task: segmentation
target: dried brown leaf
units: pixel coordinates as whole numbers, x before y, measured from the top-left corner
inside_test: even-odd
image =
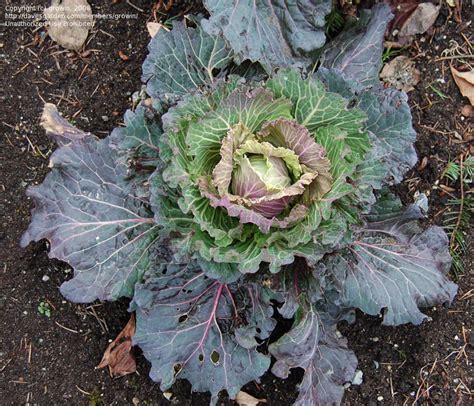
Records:
[[[380,74],[380,78],[398,89],[407,92],[413,90],[415,85],[420,81],[420,73],[418,69],[416,69],[414,62],[406,56],[401,55],[395,58],[386,64],[384,66]]]
[[[247,393],[243,391],[239,391],[235,399],[236,403],[240,406],[257,406],[259,402],[263,403],[267,403],[266,399],[258,399]]]
[[[431,3],[420,3],[410,16],[406,19],[405,23],[401,27],[399,33],[399,37],[404,37],[411,36],[417,34],[421,34],[427,31],[434,23],[439,15],[440,7]]]
[[[111,377],[119,377],[136,372],[136,363],[135,358],[132,352],[132,337],[134,336],[136,327],[134,314],[133,314],[125,327],[115,339],[107,348],[100,363],[96,368],[103,368],[108,366]]]
[[[159,30],[163,28],[163,25],[159,23],[155,22],[149,22],[146,24],[150,37],[154,38],[153,37],[158,33]]]
[[[93,25],[93,20],[92,9],[86,0],[52,0],[51,6],[44,10],[44,14],[46,21],[46,26],[49,36],[56,42],[67,49],[80,50],[87,38],[89,30]]]
[[[417,169],[417,171],[421,172],[424,168],[425,169],[429,161],[428,157],[426,155],[422,160],[420,164]]]
[[[474,70],[467,72],[460,72],[454,68],[455,67],[450,66],[451,72],[456,84],[458,87],[462,95],[468,98],[471,104],[474,105]]]
[[[461,114],[465,117],[470,118],[474,117],[474,106],[472,105],[464,105],[461,111]]]
[[[399,29],[417,8],[420,2],[419,0],[390,0],[390,4],[394,17],[390,24],[390,30]]]

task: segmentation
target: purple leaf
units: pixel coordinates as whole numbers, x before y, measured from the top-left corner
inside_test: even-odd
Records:
[[[71,301],[84,303],[96,300],[111,300],[132,294],[135,282],[149,265],[148,250],[156,242],[158,229],[142,202],[126,192],[119,184],[126,172],[125,166],[119,162],[117,155],[109,146],[108,140],[95,140],[88,137],[65,145],[54,152],[51,158],[52,170],[41,185],[29,187],[27,194],[34,200],[35,206],[32,212],[32,222],[20,241],[22,246],[46,238],[51,244],[49,256],[66,262],[74,268],[74,278],[64,283],[61,288],[62,293]]]
[[[379,82],[378,74],[381,68],[382,64],[383,41],[386,28],[393,16],[388,5],[384,4],[376,4],[370,11],[366,10],[360,20],[349,29],[344,31],[330,43],[323,53],[321,59],[321,67],[338,69],[344,73],[348,78],[361,85],[368,86],[380,83]]]
[[[235,397],[241,387],[251,380],[258,379],[268,368],[270,364],[269,357],[257,351],[255,337],[267,338],[274,326],[274,321],[265,326],[260,321],[270,319],[272,312],[269,300],[265,302],[261,286],[239,282],[228,284],[207,278],[201,269],[192,264],[185,265],[171,264],[148,273],[145,282],[137,285],[131,309],[137,311],[137,328],[134,343],[140,346],[152,365],[150,377],[159,383],[162,390],[169,388],[177,378],[189,379],[195,391],[210,391],[214,397],[222,390],[227,390],[231,398]],[[256,325],[263,326],[263,330],[257,335]],[[238,339],[234,333],[235,328],[239,331]]]
[[[336,337],[336,330],[334,322],[327,321],[322,319],[313,304],[305,303],[300,308],[292,329],[269,347],[270,352],[277,360],[272,368],[272,373],[281,378],[287,378],[291,368],[303,368],[305,372],[302,382],[299,387],[299,396],[294,404],[299,406],[310,405],[318,406],[335,405],[340,405],[344,390],[343,384],[352,380],[357,364],[357,360],[353,352],[347,349],[347,343],[345,339]]]
[[[418,308],[452,301],[457,291],[457,286],[446,277],[451,265],[448,240],[445,233],[441,228],[434,226],[422,232],[417,225],[417,219],[423,217],[418,206],[412,205],[402,212],[396,205],[382,201],[369,218],[370,222],[347,252],[327,258],[328,268],[332,270],[341,284],[345,301],[348,306],[354,306],[371,315],[377,315],[383,310],[384,317],[383,325],[397,325],[410,322],[419,325],[426,317]]]

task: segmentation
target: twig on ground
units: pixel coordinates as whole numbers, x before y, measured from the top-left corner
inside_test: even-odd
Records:
[[[80,392],[85,395],[90,396],[91,396],[91,393],[86,391],[82,389],[77,385],[76,386],[76,387],[79,391]]]
[[[474,295],[474,289],[472,289],[470,290],[461,296],[458,300],[466,300],[472,298]]]
[[[13,77],[17,76],[20,73],[26,69],[30,64],[30,62],[27,63],[17,71],[13,74]]]
[[[63,325],[56,321],[55,320],[55,324],[59,326],[61,328],[67,331],[78,334],[79,333],[78,331],[67,327]]]
[[[11,362],[12,360],[13,359],[9,359],[5,364],[4,366],[0,368],[0,372],[3,372]]]
[[[144,10],[133,4],[130,0],[126,0],[126,3],[136,10],[140,12],[144,13]]]
[[[97,321],[99,324],[104,334],[110,333],[109,332],[109,330],[107,324],[104,319],[99,318],[95,310],[95,307],[98,305],[91,305],[86,308],[86,312],[94,316]]]
[[[448,56],[436,58],[435,61],[451,60],[460,59],[474,59],[474,55],[457,55],[453,56]]]

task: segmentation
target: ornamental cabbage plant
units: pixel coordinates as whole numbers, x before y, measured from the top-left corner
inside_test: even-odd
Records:
[[[452,301],[457,287],[447,279],[450,263],[447,237],[440,227],[421,228],[417,221],[424,216],[418,205],[405,206],[389,191],[418,160],[413,145],[416,139],[406,95],[379,83],[383,36],[391,14],[387,7],[379,4],[317,53],[324,41],[317,13],[309,21],[302,6],[294,18],[298,30],[290,30],[281,22],[297,11],[279,5],[270,16],[266,8],[248,10],[243,1],[234,6],[208,0],[210,18],[187,25],[177,21],[170,32],[162,30],[152,39],[143,69],[145,90],[136,107],[125,114],[125,125],[103,140],[77,129],[61,117],[53,105],[46,105],[42,123],[60,147],[51,155],[51,171],[42,184],[27,190],[35,202],[31,223],[22,240],[23,245],[46,238],[50,243],[49,255],[73,266],[75,276],[60,287],[64,296],[75,303],[131,298],[130,311],[136,312],[137,328],[134,340],[152,364],[150,375],[165,391],[178,379],[187,379],[195,391],[210,391],[213,403],[224,389],[232,399],[246,383],[258,379],[268,370],[285,379],[293,368],[304,369],[296,405],[340,404],[345,383],[352,381],[358,361],[337,329],[339,320],[353,321],[356,307],[369,315],[382,315],[384,325],[420,324],[426,317],[419,308]],[[288,332],[272,335],[277,326],[275,312],[294,323]],[[276,32],[259,38],[248,18]],[[301,1],[297,4],[319,5],[323,23],[328,1]],[[271,44],[276,37],[280,48]]]

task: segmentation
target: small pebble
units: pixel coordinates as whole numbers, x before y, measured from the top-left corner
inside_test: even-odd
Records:
[[[379,402],[384,400],[384,397],[382,396],[378,396],[377,398],[377,402],[378,400]]]
[[[133,396],[132,401],[133,405],[135,406],[139,405],[140,401],[138,398],[134,397]]]
[[[454,340],[459,341],[459,339],[460,339],[458,335],[455,335],[454,338]]]
[[[428,211],[428,200],[427,195],[418,191],[416,191],[414,196],[415,200],[415,204],[420,208],[423,214],[426,214]]]
[[[104,122],[108,122],[109,120],[108,116],[104,116],[106,115],[102,116],[101,117]]]
[[[352,384],[355,385],[361,385],[363,381],[363,373],[361,370],[357,369],[355,372],[354,376],[352,380]]]
[[[375,366],[375,369],[378,369],[379,367],[379,362],[375,361],[373,361]]]
[[[173,395],[171,392],[164,392],[163,395],[167,400],[170,400]]]
[[[42,280],[44,282],[46,282],[50,280],[50,277],[47,275],[43,275]]]

